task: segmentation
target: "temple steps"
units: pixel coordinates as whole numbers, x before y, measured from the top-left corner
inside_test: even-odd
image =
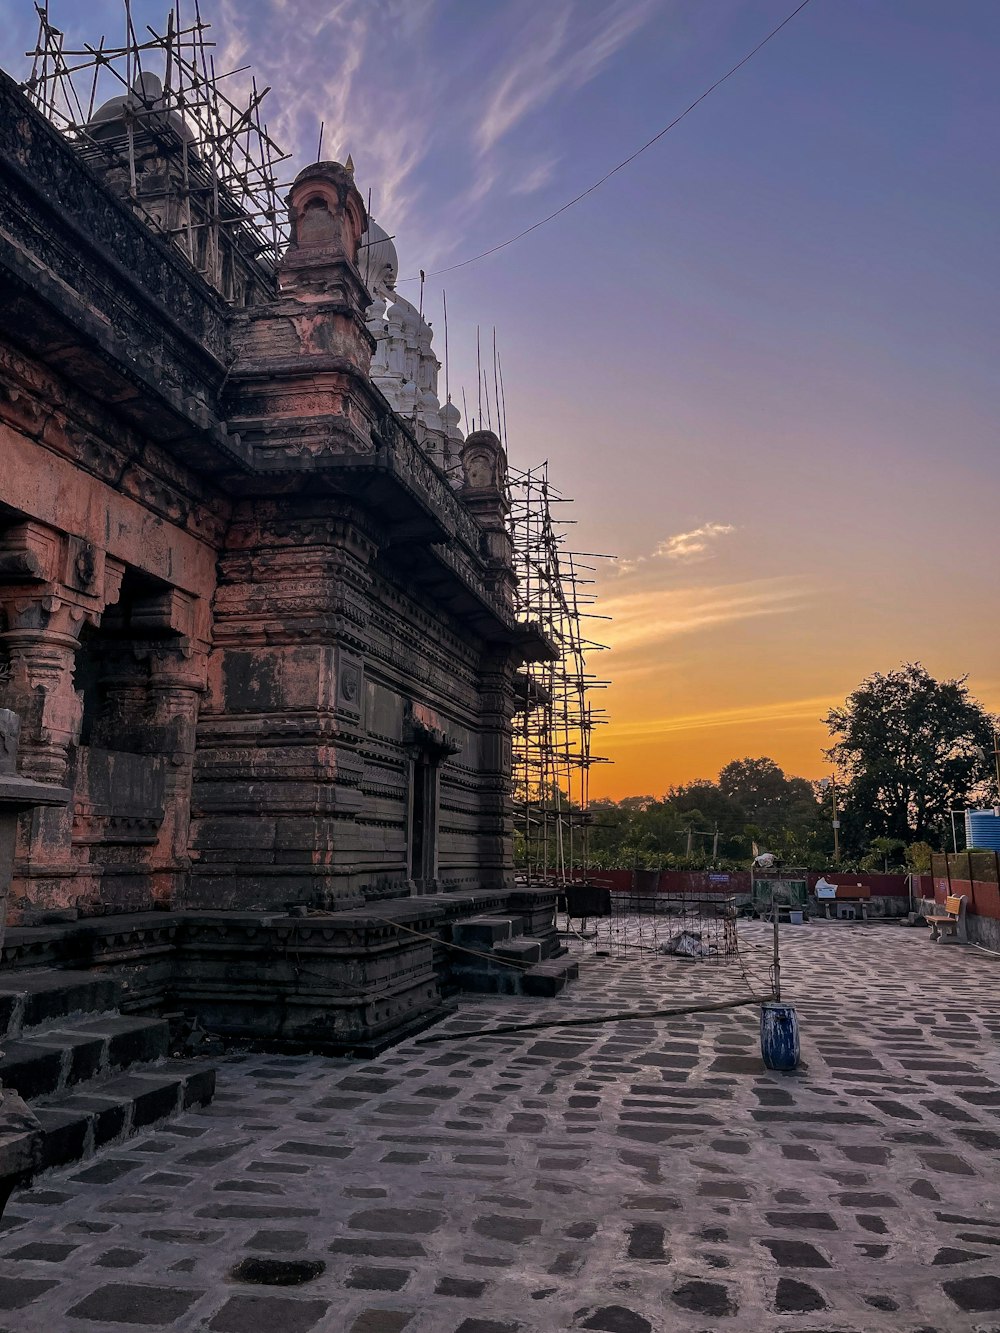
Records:
[[[211,1065],[193,1061],[168,1061],[122,1076],[100,1080],[65,1094],[29,1103],[43,1131],[38,1171],[82,1160],[109,1144],[117,1143],[154,1124],[168,1120],[195,1105],[205,1106],[212,1100],[215,1084],[215,1070]]]
[[[451,979],[463,990],[484,994],[529,995],[543,997],[552,997],[578,976],[578,963],[559,958],[542,959],[542,941],[522,933],[525,923],[517,916],[485,915],[457,923],[452,927]]]
[[[165,1058],[168,1052],[169,1034],[168,1023],[158,1019],[106,1016],[58,1029],[46,1029],[40,1033],[28,1032],[14,1040],[4,1040],[0,1060],[0,1084],[14,1088],[27,1101],[66,1090],[97,1077]]]
[[[34,1169],[19,1180],[22,1185],[36,1172],[86,1158],[107,1144],[118,1142],[151,1125],[212,1100],[216,1070],[201,1060],[170,1060],[170,1026],[165,1019],[121,1014],[118,1009],[122,987],[116,979],[100,973],[47,970],[6,974],[0,982],[0,1085],[19,1094],[41,1125]]]

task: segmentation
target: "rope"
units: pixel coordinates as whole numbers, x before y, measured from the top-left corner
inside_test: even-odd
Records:
[[[298,951],[305,942],[299,937],[297,926],[293,931],[293,943],[284,945],[282,952],[286,960],[291,962],[297,976],[306,975],[321,979],[331,989],[339,990],[343,999],[354,1000],[361,1003],[369,1003],[384,995],[390,994],[395,989],[391,985],[360,992],[351,990],[347,983],[337,981],[326,974],[301,962]],[[443,941],[438,936],[417,930],[387,918],[373,917],[377,921],[453,951],[463,953],[518,970],[525,971],[535,964],[522,964],[515,961],[503,959],[494,954],[476,950]],[[295,951],[293,955],[288,954],[291,946]]]
[[[579,1027],[611,1022],[641,1020],[726,1010],[748,1005],[768,1003],[771,997],[755,995],[748,998],[743,997],[722,1001],[651,1010],[628,1010],[580,1018],[544,1020],[532,1023],[508,1025],[455,1033],[449,1032],[416,1039],[416,1044],[421,1045],[475,1037],[517,1033],[555,1027]]]
[[[438,936],[423,932],[386,918],[373,917],[373,919],[453,951],[466,954],[521,971],[526,971],[536,964],[532,963],[523,964],[512,960],[501,959],[495,954],[469,948],[442,940]]]

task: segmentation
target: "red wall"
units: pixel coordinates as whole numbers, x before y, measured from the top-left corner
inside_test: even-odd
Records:
[[[934,898],[937,904],[944,906],[946,897],[950,894],[964,896],[968,899],[966,911],[977,915],[1000,920],[1000,887],[997,883],[977,880],[971,881],[952,877],[949,885],[947,878],[936,876],[933,880]],[[927,883],[930,877],[923,877],[923,882]]]

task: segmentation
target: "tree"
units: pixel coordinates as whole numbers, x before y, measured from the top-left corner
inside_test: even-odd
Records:
[[[769,850],[781,850],[791,855],[803,855],[807,849],[826,841],[829,827],[813,784],[802,778],[786,776],[782,769],[769,757],[733,760],[720,771],[718,782],[719,788],[745,811],[747,826],[756,841],[767,843]]]
[[[847,839],[860,846],[876,838],[898,839],[906,845],[925,840],[940,845],[952,809],[976,803],[994,803],[998,796],[992,761],[993,734],[996,721],[969,693],[965,677],[938,682],[920,663],[907,663],[892,672],[873,674],[861,682],[841,707],[831,709],[824,720],[835,742],[825,753],[839,771]]]
[[[718,786],[724,794],[736,800],[751,814],[784,806],[787,802],[789,782],[781,768],[769,757],[734,759],[719,772]]]
[[[746,814],[742,806],[722,791],[718,783],[702,778],[684,785],[671,787],[667,795],[670,804],[683,818],[686,848],[688,828],[692,829],[692,848],[712,850],[716,828],[719,835],[719,852],[724,857],[745,858],[749,856],[750,844],[745,832]]]
[[[905,843],[900,839],[885,837],[875,837],[871,842],[868,854],[860,862],[862,870],[880,872],[889,872],[890,870],[903,868],[907,849]]]

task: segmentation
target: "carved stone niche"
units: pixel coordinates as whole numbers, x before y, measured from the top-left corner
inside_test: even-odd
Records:
[[[301,262],[315,262],[316,258],[346,259],[355,265],[362,235],[367,227],[367,215],[362,197],[355,184],[353,167],[333,162],[319,162],[306,167],[295,179],[287,199],[291,231],[291,242],[282,261],[283,269]]]
[[[336,707],[338,711],[351,714],[359,718],[362,712],[364,696],[364,675],[362,659],[338,649],[336,664]]]
[[[461,463],[463,475],[462,498],[478,497],[499,499],[504,496],[507,476],[506,457],[499,439],[492,431],[474,431],[467,438],[461,450]]]

